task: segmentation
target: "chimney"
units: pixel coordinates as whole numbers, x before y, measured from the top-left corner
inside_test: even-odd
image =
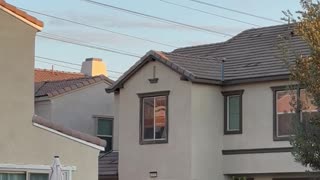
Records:
[[[82,73],[88,76],[92,76],[103,75],[108,76],[107,72],[106,65],[102,60],[103,59],[95,58],[88,58],[82,63],[81,72]]]

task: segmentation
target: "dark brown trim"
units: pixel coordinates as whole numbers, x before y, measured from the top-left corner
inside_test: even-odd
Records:
[[[224,133],[225,135],[236,134],[242,134],[243,123],[242,120],[243,113],[242,112],[242,97],[244,90],[236,90],[234,91],[222,91],[221,93],[223,94],[224,98]],[[229,131],[227,126],[228,122],[227,114],[228,112],[227,113],[228,106],[227,108],[228,102],[228,96],[232,96],[235,95],[239,95],[240,97],[240,105],[239,109],[240,115],[239,130],[235,131]]]
[[[222,150],[222,154],[225,155],[229,155],[246,154],[252,154],[269,153],[277,153],[290,152],[292,151],[292,147],[283,147],[279,148],[265,148],[249,149],[238,149],[226,150]]]
[[[295,89],[298,88],[298,85],[284,85],[282,86],[275,86],[271,87],[271,88],[273,92],[273,104],[272,102],[273,108],[273,140],[276,141],[288,141],[290,140],[290,136],[280,137],[278,137],[277,132],[277,105],[276,107],[277,101],[277,91],[283,91],[290,90],[290,87],[295,88]],[[297,93],[299,94],[299,90]]]
[[[140,145],[151,144],[164,144],[168,143],[169,131],[169,97],[170,91],[157,91],[157,92],[139,93],[137,93],[137,94],[140,99],[140,107],[139,116],[140,120],[139,127],[139,141]],[[158,96],[166,96],[166,129],[165,127],[166,133],[166,139],[164,140],[160,140],[144,141],[143,136],[143,129],[142,124],[143,126],[143,120],[142,116],[143,112],[143,98],[150,97],[155,97]]]
[[[316,175],[320,175],[320,173],[318,172],[281,172],[277,173],[271,172],[267,172],[263,173],[244,173],[232,174],[228,173],[230,174],[226,174],[224,175],[233,176],[282,176],[282,177],[286,176],[290,177],[294,176],[294,177],[298,176],[302,176],[313,177]]]
[[[223,86],[234,85],[244,84],[249,83],[263,82],[267,81],[284,80],[289,80],[290,76],[289,74],[283,74],[281,75],[266,76],[260,77],[255,77],[240,79],[226,80],[223,82]]]
[[[153,84],[157,83],[159,79],[157,78],[150,78],[152,79],[148,79],[151,84]]]

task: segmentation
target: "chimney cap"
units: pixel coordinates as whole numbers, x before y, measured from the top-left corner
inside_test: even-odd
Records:
[[[100,58],[86,58],[85,62],[86,61],[102,61],[102,59]]]

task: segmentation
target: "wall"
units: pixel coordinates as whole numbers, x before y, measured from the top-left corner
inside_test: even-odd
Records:
[[[197,84],[193,84],[192,89],[192,180],[209,180],[216,179],[223,180],[224,178],[222,165],[223,161],[221,152],[223,148],[223,98],[221,94],[221,88],[217,86],[210,86]]]
[[[158,178],[153,178],[156,180],[191,180],[191,135],[190,131],[191,119],[191,82],[180,81],[180,76],[159,62],[149,62],[125,83],[123,88],[120,91],[120,96],[116,95],[119,100],[119,147],[120,151],[119,164],[119,180],[145,180],[149,179],[149,171],[158,171]],[[155,92],[165,90],[170,90],[169,101],[169,142],[166,144],[140,145],[139,142],[139,100],[137,93]],[[156,66],[156,76],[160,80],[155,84],[150,84],[148,79],[153,77],[153,67]]]
[[[243,133],[235,135],[224,135],[224,149],[241,149],[260,148],[283,147],[288,147],[290,144],[286,141],[273,141],[273,90],[269,87],[277,86],[288,85],[289,82],[285,81],[278,81],[274,82],[267,82],[225,87],[223,91],[233,90],[237,90],[244,89],[243,98]]]
[[[43,101],[35,101],[35,114],[49,120],[51,119],[51,101],[49,100],[45,100]]]
[[[70,93],[64,94],[61,96],[51,98],[51,120],[64,125],[65,126],[86,133],[96,136],[96,119],[92,116],[96,115],[101,116],[113,116],[113,106],[114,100],[113,94],[106,94],[105,90],[109,85],[103,82],[95,84]],[[114,133],[118,135],[118,129],[114,127]],[[115,145],[114,148],[116,150],[119,148]]]
[[[222,90],[235,90],[244,89],[243,98],[243,134],[228,135],[224,135],[223,140],[223,150],[242,149],[267,148],[286,147],[290,147],[290,143],[287,141],[273,141],[273,92],[270,87],[277,86],[281,86],[291,84],[287,81],[273,81],[275,82],[270,82],[250,84],[226,87]],[[273,153],[263,154],[258,154],[223,155],[224,163],[224,174],[251,173],[263,173],[286,172],[303,172],[307,169],[295,162],[293,156],[289,153]]]
[[[34,47],[36,30],[10,15],[0,10],[0,80],[1,84],[0,93],[0,150],[1,148],[0,159],[0,163],[20,164],[51,165],[54,155],[60,155],[63,165],[71,165],[76,166],[78,170],[74,174],[74,179],[79,180],[97,179],[98,163],[98,158],[99,150],[84,145],[43,130],[33,126],[31,122],[34,111]]]

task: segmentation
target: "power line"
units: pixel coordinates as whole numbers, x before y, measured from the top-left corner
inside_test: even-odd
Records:
[[[57,64],[45,61],[35,59],[37,60],[34,60],[42,63],[44,63],[49,64],[62,67],[71,69],[79,71],[81,70],[79,69],[67,66]]]
[[[260,16],[253,14],[237,10],[228,8],[221,6],[206,2],[198,0],[188,0],[190,1],[205,5],[217,8],[222,9],[229,11],[234,12],[241,14],[242,14],[253,17],[265,20],[274,22],[279,23],[283,23],[283,22],[269,18],[261,16]]]
[[[61,60],[51,58],[39,56],[34,56],[37,58],[44,59],[49,61],[58,62],[62,63],[76,66],[80,66],[80,67],[83,65],[79,64],[73,63]],[[109,72],[115,73],[122,74],[124,73],[122,72],[111,70],[108,69],[108,73]],[[79,68],[78,70],[80,70]]]
[[[150,15],[131,10],[118,7],[103,3],[95,1],[89,0],[80,0],[83,1],[100,6],[107,8],[110,8],[119,11],[131,14],[138,16],[155,20],[168,23],[186,27],[197,30],[199,30],[211,33],[223,35],[224,36],[228,36],[232,37],[233,35],[226,33],[213,30],[196,26],[179,22],[163,18]]]
[[[61,67],[75,70],[80,71],[80,69],[72,68],[74,67],[65,66],[53,63],[40,60],[34,60],[38,62],[47,64]],[[108,77],[116,79],[120,77],[111,76],[108,76]]]
[[[80,22],[75,21],[59,17],[35,11],[22,8],[19,8],[25,11],[26,11],[37,14],[48,17],[63,21],[79,25],[104,31],[115,34],[132,38],[148,42],[161,45],[170,47],[177,48],[176,46],[171,45],[164,43],[163,43],[148,39],[135,36],[127,34],[114,31],[103,28],[96,26],[91,25]]]
[[[233,21],[239,22],[244,24],[251,25],[257,27],[262,27],[260,26],[259,25],[244,21],[237,19],[232,18],[224,16],[209,12],[201,10],[202,9],[198,9],[183,5],[179,4],[164,0],[159,0],[165,3],[181,7],[187,9],[203,13],[214,16],[226,19]]]
[[[46,35],[42,35],[38,34],[37,36],[43,38],[49,39],[62,42],[76,45],[90,48],[100,50],[109,52],[117,54],[123,55],[140,58],[142,56],[138,55],[124,51],[112,48],[108,48],[96,45],[90,44],[89,43],[77,40],[75,40],[68,38],[60,36],[55,35],[53,36],[48,34]],[[57,37],[54,37],[55,36]]]

